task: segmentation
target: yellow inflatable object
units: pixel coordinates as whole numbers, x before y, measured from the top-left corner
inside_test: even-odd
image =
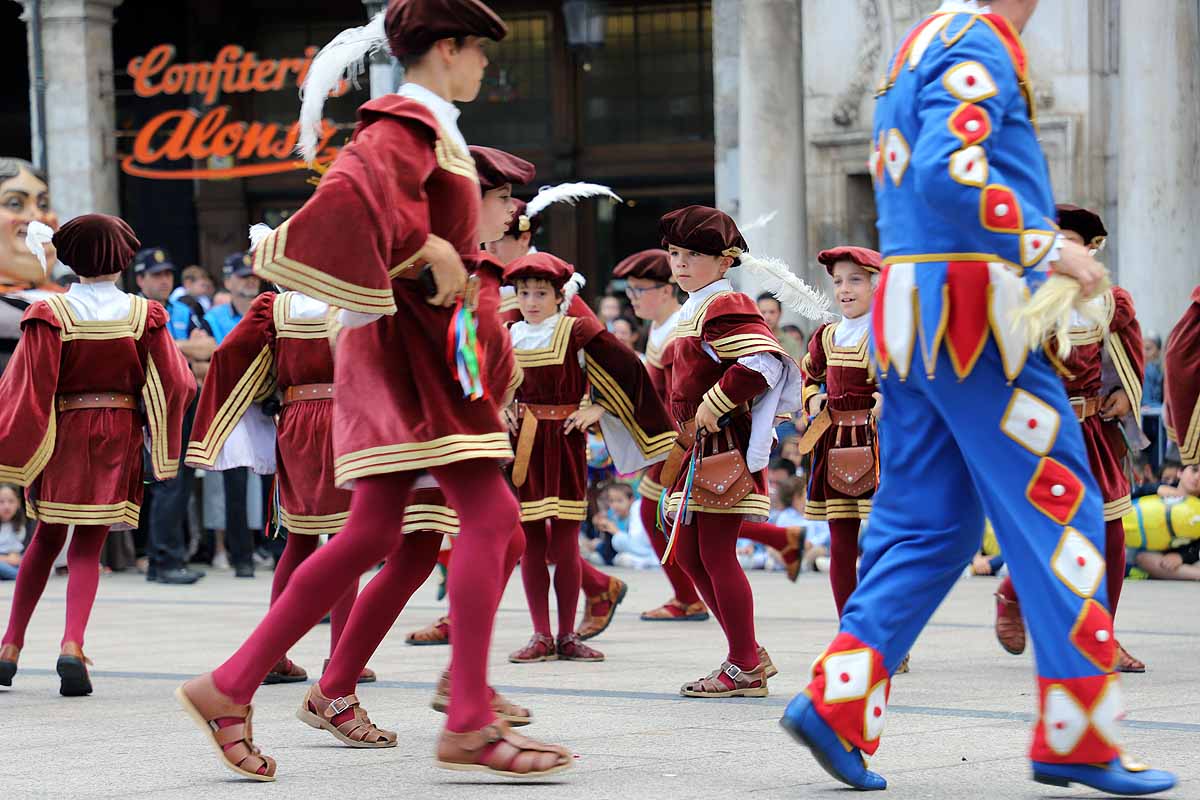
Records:
[[[1158,552],[1162,552],[1190,540],[1200,538],[1200,497],[1190,496],[1181,499],[1146,496],[1134,501],[1134,511],[1122,518],[1127,547]]]

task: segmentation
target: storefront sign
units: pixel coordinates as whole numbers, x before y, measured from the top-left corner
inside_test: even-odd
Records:
[[[168,110],[150,119],[136,134],[131,155],[124,157],[120,165],[127,174],[150,179],[223,179],[256,176],[307,168],[295,155],[300,123],[287,125],[231,119],[230,105],[217,105],[218,99],[231,94],[259,93],[299,88],[318,48],[309,46],[303,58],[263,59],[235,44],[222,47],[212,62],[175,63],[176,49],[165,43],[131,60],[126,68],[138,97],[186,94],[194,97],[205,107]],[[332,122],[325,119],[319,139],[318,159],[327,163],[337,151],[329,145],[337,130]],[[204,167],[179,169],[171,167],[179,162],[204,162]],[[343,94],[350,88],[344,83],[333,96]]]

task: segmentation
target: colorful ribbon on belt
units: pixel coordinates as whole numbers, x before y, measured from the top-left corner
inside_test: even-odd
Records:
[[[694,478],[697,468],[701,446],[701,440],[697,438],[689,464],[683,487],[680,504],[676,514],[662,559],[660,563],[667,564],[671,557],[682,518],[688,513],[688,507]],[[668,494],[668,490],[664,489],[663,493],[660,497],[660,514],[664,513],[662,504]],[[660,517],[665,521],[665,516]]]
[[[477,326],[474,313],[461,297],[455,307],[449,328],[447,347],[447,359],[450,367],[462,387],[464,396],[472,400],[478,400],[487,397],[487,392],[482,382],[481,373],[482,357],[477,336]]]

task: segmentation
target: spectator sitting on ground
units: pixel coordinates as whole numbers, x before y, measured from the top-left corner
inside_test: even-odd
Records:
[[[21,490],[17,486],[10,484],[0,484],[0,580],[15,580],[21,560],[26,534],[26,523],[20,495]]]
[[[640,504],[645,501],[639,498],[630,507],[628,513],[628,532],[613,534],[612,544],[616,554],[613,560],[614,565],[634,569],[657,569],[661,561],[655,552],[640,518]],[[613,486],[625,486],[624,483]],[[616,497],[614,492],[610,497]]]
[[[827,559],[830,534],[828,523],[824,521],[807,519],[804,514],[806,494],[806,484],[804,476],[794,476],[781,481],[772,489],[772,510],[769,520],[772,524],[782,527],[800,526],[804,529],[803,550],[801,557],[801,572],[817,569],[817,560],[823,557]],[[782,557],[772,552],[773,557],[782,565]]]
[[[1133,499],[1156,494],[1160,484],[1152,465],[1144,453],[1132,454],[1131,486],[1132,485],[1131,495]]]
[[[966,569],[966,576],[1000,576],[1005,564],[993,527],[989,521],[985,521],[985,528],[980,551],[973,557],[972,564]]]
[[[1160,496],[1148,496],[1137,499],[1135,510],[1123,518],[1129,560],[1134,566],[1130,571],[1130,578],[1146,577],[1169,580],[1200,580],[1200,521],[1200,465],[1191,465],[1181,470],[1178,487],[1160,487]],[[1162,489],[1172,489],[1175,493],[1163,494]]]
[[[593,517],[593,526],[602,540],[596,544],[596,551],[607,565],[613,564],[616,553],[615,537],[629,534],[634,493],[632,487],[627,484],[619,482],[612,482],[602,490],[600,508]]]
[[[1179,496],[1179,493],[1174,491],[1180,482],[1182,471],[1182,466],[1179,461],[1171,460],[1164,460],[1159,477],[1159,486],[1156,492],[1159,496]]]

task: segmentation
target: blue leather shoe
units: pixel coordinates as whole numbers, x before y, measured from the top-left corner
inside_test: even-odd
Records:
[[[806,694],[800,693],[789,703],[779,724],[799,743],[809,748],[820,765],[833,777],[845,784],[859,790],[886,790],[887,783],[883,777],[867,769],[861,751],[857,748],[847,748],[843,741],[819,715]]]
[[[1032,761],[1033,779],[1039,783],[1063,787],[1078,783],[1112,795],[1129,796],[1146,795],[1168,790],[1175,786],[1176,780],[1173,774],[1165,771],[1123,764],[1119,757],[1104,765],[1076,764],[1063,764]]]

